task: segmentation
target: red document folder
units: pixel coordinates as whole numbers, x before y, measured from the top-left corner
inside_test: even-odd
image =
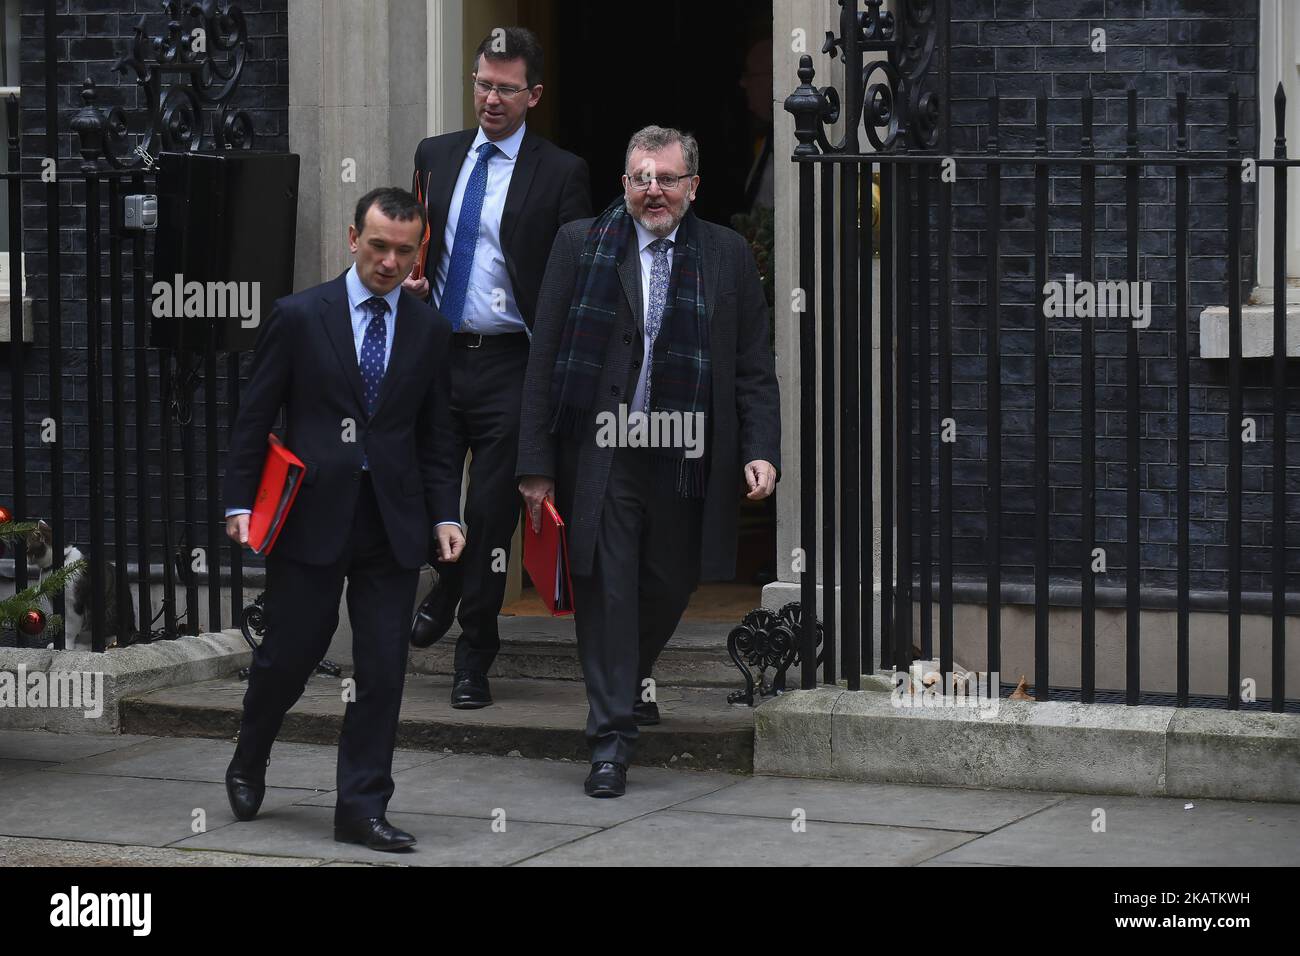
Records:
[[[415,263],[410,274],[410,278],[417,280],[425,276],[427,265],[426,261],[431,237],[430,226],[427,221]],[[426,177],[422,184],[418,170],[414,173],[413,191],[416,199],[427,208],[428,196],[428,186],[431,179],[431,171]]]
[[[567,553],[567,544],[564,522],[549,499],[543,502],[540,532],[533,532],[531,520],[525,516],[523,565],[553,616],[566,616],[573,613],[573,600]]]
[[[306,472],[305,464],[282,444],[279,438],[272,434],[268,438],[268,451],[250,519],[248,544],[255,553],[264,555],[270,552],[285,522]]]

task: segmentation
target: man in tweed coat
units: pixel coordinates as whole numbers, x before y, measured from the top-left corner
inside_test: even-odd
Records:
[[[577,634],[590,708],[586,731],[593,765],[583,789],[592,797],[620,796],[626,789],[626,770],[640,724],[659,722],[651,671],[700,580],[734,577],[737,515],[742,488],[754,501],[772,494],[778,477],[780,434],[779,398],[769,334],[768,308],[747,242],[733,230],[700,220],[689,209],[699,187],[697,142],[690,135],[652,125],[634,134],[627,148],[623,196],[596,217],[563,225],[553,247],[540,294],[524,391],[517,473],[534,528],[546,497],[552,498],[567,526]]]

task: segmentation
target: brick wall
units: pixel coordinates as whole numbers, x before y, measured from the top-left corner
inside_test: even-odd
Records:
[[[1235,78],[1240,96],[1241,155],[1257,156],[1257,5],[1228,0],[952,0],[951,113],[953,152],[983,151],[987,144],[987,98],[995,86],[1000,97],[1000,149],[1033,150],[1038,92],[1048,95],[1048,143],[1051,150],[1074,151],[1079,145],[1082,91],[1094,92],[1094,141],[1098,154],[1124,150],[1129,86],[1138,90],[1139,147],[1145,152],[1175,149],[1174,92],[1181,76],[1189,92],[1189,148],[1222,151],[1227,147],[1227,89]],[[1097,544],[1106,549],[1108,572],[1097,584],[1123,586],[1126,541],[1140,532],[1143,587],[1172,588],[1177,579],[1174,172],[1150,167],[1141,174],[1140,278],[1152,280],[1155,305],[1151,327],[1139,333],[1141,361],[1142,513],[1140,530],[1127,528],[1125,482],[1126,319],[1097,319],[1095,337],[1097,422]],[[1203,306],[1227,304],[1227,189],[1221,172],[1192,175],[1189,340],[1191,352],[1191,587],[1217,592],[1226,588],[1228,417],[1227,362],[1199,360],[1198,317]],[[1003,553],[1006,579],[1030,581],[1034,557],[1033,371],[1034,330],[1038,309],[1034,279],[1034,187],[1031,167],[1007,166],[1003,170],[1000,308],[1003,361]],[[982,580],[986,553],[984,484],[986,463],[984,164],[962,163],[954,187],[953,278],[955,479],[954,555],[960,575]],[[1080,557],[1080,320],[1049,318],[1052,539],[1052,578],[1078,582]],[[1258,360],[1243,364],[1243,413],[1256,419],[1259,440],[1244,450],[1243,585],[1247,592],[1270,589],[1272,400],[1270,363]],[[1080,189],[1077,169],[1063,165],[1051,177],[1048,279],[1080,274]],[[1123,171],[1111,166],[1098,170],[1094,274],[1097,280],[1127,278]],[[1300,370],[1291,362],[1288,488],[1295,494],[1289,540],[1300,544]],[[1244,299],[1254,279],[1255,187],[1245,186],[1242,232]],[[1300,592],[1299,546],[1288,551],[1288,590]],[[1106,52],[1093,52],[1089,42],[1096,27],[1106,30]],[[939,420],[937,383],[931,401]]]
[[[142,112],[144,98],[131,73],[122,78],[111,68],[118,57],[128,52],[135,25],[143,18],[149,35],[166,30],[160,2],[148,0],[58,0],[58,64],[45,63],[43,2],[25,0],[21,20],[22,146],[24,171],[37,172],[49,149],[45,126],[45,70],[57,69],[59,115],[57,145],[61,208],[60,229],[63,349],[61,363],[65,405],[61,420],[65,454],[65,540],[85,545],[89,537],[89,445],[87,369],[85,191],[80,181],[78,143],[70,122],[79,106],[82,81],[88,77],[98,85],[98,105]],[[48,340],[45,185],[31,182],[24,189],[23,216],[27,295],[33,300],[37,343],[25,349],[29,517],[50,515],[50,456],[40,449],[38,424],[49,412],[50,376]],[[247,58],[232,105],[247,112],[252,119],[257,149],[288,150],[288,0],[239,0],[248,26]],[[151,352],[148,381],[136,379],[132,354],[126,359],[125,474],[112,475],[111,430],[106,427],[105,507],[108,518],[107,541],[113,542],[113,482],[122,481],[127,495],[129,541],[135,542],[135,388],[147,387],[152,398],[150,440],[153,509],[152,538],[160,543],[158,461],[158,355]],[[9,390],[10,346],[0,344],[0,501],[12,502],[14,482],[10,459],[13,414]],[[100,267],[106,366],[108,361],[110,297],[106,199],[100,209],[104,230]],[[132,262],[129,242],[124,250],[122,304],[126,318],[125,343],[128,350],[134,346],[130,277]],[[203,469],[203,392],[194,405],[196,462]],[[105,372],[105,423],[112,422],[110,369]],[[179,434],[173,431],[177,470],[180,466]],[[153,284],[151,261],[146,264],[146,286]],[[181,489],[177,482],[176,515],[181,515]],[[223,426],[218,445],[224,450],[227,435]],[[162,561],[161,550],[155,549],[152,561]],[[223,403],[220,419],[224,426],[227,414]],[[152,239],[147,242],[147,255],[152,258]],[[206,545],[206,529],[197,543]]]

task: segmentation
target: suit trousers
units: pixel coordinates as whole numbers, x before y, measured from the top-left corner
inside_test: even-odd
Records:
[[[451,407],[457,446],[454,461],[462,468],[466,453],[471,454],[464,514],[467,532],[465,549],[458,563],[435,562],[446,607],[454,607],[459,600],[458,618],[462,629],[455,651],[455,669],[487,673],[499,650],[498,616],[504,599],[510,544],[520,520],[522,504],[515,475],[523,383],[529,355],[526,337],[513,335],[500,345],[487,336],[479,349],[453,345],[451,352]]]
[[[573,575],[575,627],[589,703],[586,733],[593,760],[628,764],[639,733],[631,712],[656,661],[672,635],[700,578],[702,500],[679,498],[662,460],[648,449],[620,448],[615,452],[599,522],[592,575]],[[572,481],[572,476],[561,474],[561,481]]]
[[[285,715],[305,690],[309,677],[326,653],[338,624],[338,610],[345,579],[347,583],[347,606],[353,634],[354,698],[347,703],[338,752],[336,822],[383,815],[394,790],[391,769],[406,668],[410,613],[415,601],[419,570],[403,568],[395,561],[368,472],[361,472],[359,500],[342,558],[331,565],[313,566],[269,554],[267,561],[266,634],[251,666],[236,757],[236,764],[256,774],[265,766]]]

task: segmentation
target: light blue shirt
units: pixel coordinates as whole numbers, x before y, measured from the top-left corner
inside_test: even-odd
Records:
[[[526,128],[524,123],[513,135],[494,144],[497,148],[488,161],[488,177],[460,331],[488,335],[526,332],[527,328],[514,296],[501,243],[501,223],[507,194],[513,174],[517,157]],[[446,283],[462,202],[471,173],[478,159],[477,147],[490,141],[480,127],[462,164],[453,193],[444,230],[443,251],[432,278],[434,302],[441,302]]]
[[[344,276],[357,360],[359,365],[366,330],[373,319],[369,310],[362,308],[362,304],[375,295],[360,281],[355,262]],[[386,326],[386,336],[384,356],[384,367],[386,372],[390,362],[395,334],[397,308],[401,290],[400,284],[382,298],[388,303],[389,311],[385,316]],[[228,508],[225,513],[225,517],[252,512],[249,508]],[[444,521],[436,525],[459,524],[455,522]]]

